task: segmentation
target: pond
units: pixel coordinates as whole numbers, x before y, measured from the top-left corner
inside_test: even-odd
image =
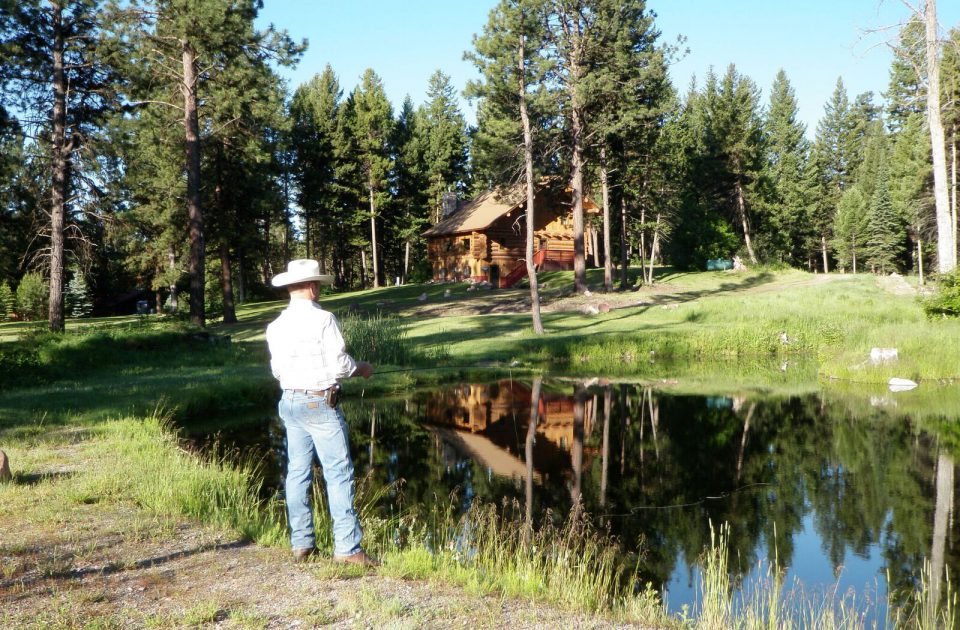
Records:
[[[699,558],[711,540],[711,525],[728,524],[734,578],[749,583],[774,563],[786,570],[787,584],[801,583],[805,589],[854,593],[869,618],[884,617],[887,592],[904,593],[915,586],[926,561],[960,570],[953,506],[956,488],[951,450],[926,427],[958,418],[917,413],[891,392],[847,394],[818,392],[792,396],[745,394],[700,396],[635,384],[609,383],[603,380],[548,379],[539,384],[510,379],[418,390],[402,396],[345,400],[357,476],[371,475],[376,485],[403,480],[402,492],[382,498],[385,512],[455,496],[463,510],[473,501],[513,502],[535,523],[550,514],[565,515],[578,502],[604,532],[608,530],[629,550],[642,554],[640,577],[658,587],[673,612],[696,600]],[[197,440],[262,458],[267,492],[282,492],[284,433],[270,403]],[[223,425],[216,419],[208,419],[207,426]]]

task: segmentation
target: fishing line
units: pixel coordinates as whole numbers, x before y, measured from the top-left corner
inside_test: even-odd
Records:
[[[640,506],[633,508],[628,513],[609,513],[597,515],[600,517],[626,517],[633,516],[642,511],[655,510],[679,509],[696,506],[712,500],[721,500],[729,497],[732,495],[752,488],[770,486],[775,485],[770,483],[761,482],[742,486],[728,492],[713,496],[707,496],[697,501],[685,503],[659,506]]]

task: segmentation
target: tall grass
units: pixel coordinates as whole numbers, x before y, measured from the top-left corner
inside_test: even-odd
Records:
[[[214,460],[205,461],[182,449],[173,433],[169,431],[164,414],[157,413],[145,418],[130,418],[104,423],[100,429],[101,439],[88,443],[85,448],[98,450],[100,457],[94,456],[89,459],[97,463],[75,488],[75,500],[83,502],[98,501],[103,499],[128,500],[153,513],[180,515],[234,530],[249,539],[268,545],[278,544],[286,538],[285,529],[277,500],[261,500],[256,462],[247,460],[236,464]]]

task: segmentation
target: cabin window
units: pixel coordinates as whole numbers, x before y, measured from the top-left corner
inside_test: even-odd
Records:
[[[539,250],[543,250],[547,249],[547,246],[548,242],[546,238],[541,237],[539,240]]]
[[[470,275],[470,269],[469,265],[464,265],[463,270],[463,276],[465,277],[469,277]]]
[[[462,247],[466,250],[469,249],[470,245],[470,239],[468,238],[463,238],[461,242]]]

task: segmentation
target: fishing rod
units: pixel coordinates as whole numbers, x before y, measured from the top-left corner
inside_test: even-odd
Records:
[[[520,367],[520,363],[514,362],[509,365],[476,365],[478,364],[445,366],[419,367],[398,368],[387,370],[378,370],[374,371],[373,375],[419,371],[428,371],[466,369],[488,370],[497,369],[512,369]]]

